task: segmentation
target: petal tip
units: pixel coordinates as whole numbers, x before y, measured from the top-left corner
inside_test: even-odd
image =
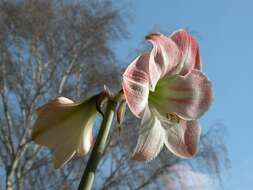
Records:
[[[151,33],[146,36],[145,35],[145,40],[152,40],[154,36],[155,37],[158,36],[158,37],[162,35],[161,33],[155,32],[153,33]]]
[[[151,152],[146,151],[148,152],[136,152],[132,155],[131,159],[136,161],[143,162],[149,162],[153,160],[157,157],[160,152],[159,150],[156,154],[154,154]]]

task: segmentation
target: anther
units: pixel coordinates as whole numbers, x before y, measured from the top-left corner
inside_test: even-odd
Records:
[[[179,123],[181,119],[177,114],[173,113],[167,113],[166,116],[168,120],[174,123]]]

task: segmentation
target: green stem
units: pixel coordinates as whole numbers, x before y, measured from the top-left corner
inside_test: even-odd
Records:
[[[78,190],[90,190],[92,187],[95,176],[96,170],[100,160],[103,154],[105,149],[106,143],[109,133],[113,119],[116,106],[117,106],[117,101],[115,100],[108,100],[108,101],[104,117],[101,125],[100,128],[96,141],[90,157],[88,161],[87,165],[82,177],[81,181],[79,185]]]

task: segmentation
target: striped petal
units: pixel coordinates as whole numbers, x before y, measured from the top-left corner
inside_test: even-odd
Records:
[[[165,136],[165,132],[160,122],[156,116],[150,112],[149,108],[148,107],[145,111],[140,127],[140,130],[137,145],[134,152],[132,159],[140,161],[148,161],[154,159],[160,152],[164,144]]]
[[[80,156],[88,152],[91,145],[92,134],[90,131],[95,121],[96,113],[96,109],[94,100],[92,98],[82,103],[75,103],[71,100],[66,98],[61,97],[54,100],[43,106],[37,110],[38,117],[35,123],[32,135],[32,139],[38,144],[44,146],[54,149],[54,162],[55,168],[59,168],[69,160],[75,153],[79,153]]]
[[[179,124],[174,124],[174,126],[169,125],[166,123],[162,123],[163,126],[166,130],[165,144],[168,149],[174,154],[179,157],[184,158],[189,158],[195,155],[196,154],[199,141],[201,132],[201,130],[198,126],[198,125],[197,121],[185,121],[181,120]]]
[[[149,86],[149,78],[148,69],[149,54],[143,54],[135,59],[127,68],[123,75],[123,89],[126,100],[129,107],[133,114],[134,114],[138,117],[140,117],[143,115],[145,107],[146,107],[148,102]]]
[[[178,75],[172,76],[167,77],[159,81],[157,85],[156,90],[150,94],[150,102],[158,111],[161,115],[165,116],[170,113],[175,113],[184,119],[189,120],[194,120],[202,116],[209,108],[212,101],[212,95],[211,84],[204,74],[200,71],[196,70],[193,70],[185,76]]]
[[[180,70],[181,70],[180,74],[183,75],[187,74],[189,72],[193,69],[201,70],[202,65],[200,56],[199,49],[196,39],[184,30],[180,29],[175,32],[170,36],[171,38],[177,45],[182,52],[182,60],[180,66]]]
[[[147,36],[146,39],[152,43],[153,44],[153,48],[150,54],[149,71],[151,88],[153,91],[155,87],[158,80],[167,74],[172,72],[176,69],[178,64],[180,63],[181,57],[181,53],[178,48],[175,42],[171,39],[161,34],[154,33]]]

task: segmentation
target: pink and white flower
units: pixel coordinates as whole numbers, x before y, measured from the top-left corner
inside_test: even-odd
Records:
[[[132,158],[141,161],[150,160],[157,156],[164,144],[171,152],[180,157],[185,158],[191,157],[196,153],[201,131],[197,121],[208,109],[212,101],[212,91],[210,82],[201,70],[202,66],[198,45],[195,39],[184,30],[178,30],[168,37],[162,34],[154,33],[147,36],[146,40],[152,43],[153,47],[150,53],[145,53],[137,57],[128,67],[123,75],[123,90],[128,105],[133,114],[141,119],[140,129],[140,133],[136,147]]]

